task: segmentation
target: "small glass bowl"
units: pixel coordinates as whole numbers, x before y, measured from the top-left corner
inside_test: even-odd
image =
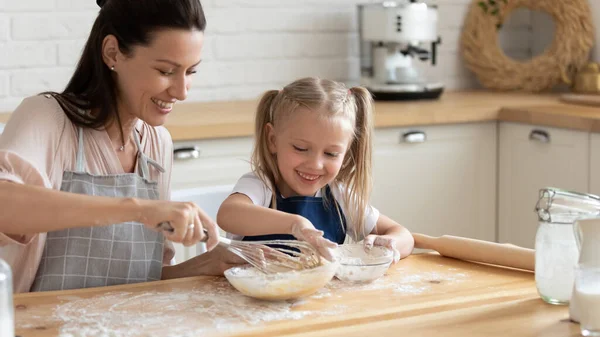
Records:
[[[298,271],[291,271],[272,274],[264,274],[257,269],[249,265],[231,268],[225,271],[224,275],[232,286],[245,295],[251,297],[262,300],[277,301],[296,299],[314,294],[328,283],[334,276],[339,264],[335,262],[324,261],[323,265],[319,266],[315,268]]]
[[[383,247],[375,246],[369,251],[365,251],[363,244],[345,244],[338,246],[335,252],[336,261],[340,264],[335,276],[342,281],[353,283],[369,283],[383,276],[393,261],[393,252],[389,249]]]

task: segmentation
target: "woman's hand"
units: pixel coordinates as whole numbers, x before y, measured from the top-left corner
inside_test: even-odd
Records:
[[[337,244],[323,237],[324,232],[316,229],[312,223],[307,219],[301,216],[296,216],[294,221],[292,222],[290,234],[297,238],[299,240],[307,242],[317,249],[320,254],[326,259],[330,261],[334,259],[333,249],[337,247]]]
[[[393,262],[396,263],[400,260],[401,256],[399,251],[396,246],[397,242],[396,238],[394,236],[386,235],[381,235],[369,234],[364,240],[364,244],[365,250],[370,250],[374,246],[381,246],[392,250],[393,254]]]
[[[232,253],[222,245],[217,245],[213,250],[197,256],[179,264],[172,266],[167,266],[163,267],[162,279],[168,279],[197,276],[222,276],[227,269],[248,263]]]
[[[171,241],[181,243],[186,246],[191,246],[205,239],[203,229],[207,229],[208,237],[206,244],[209,252],[217,246],[219,234],[216,223],[200,208],[194,202],[175,202],[167,201],[139,200],[142,207],[140,218],[140,222],[153,229],[163,229],[166,237]]]

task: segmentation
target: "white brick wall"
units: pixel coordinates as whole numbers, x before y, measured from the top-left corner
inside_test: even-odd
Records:
[[[374,0],[202,0],[207,16],[208,24],[203,60],[189,96],[190,101],[226,100],[254,98],[265,90],[279,87],[300,76],[316,75],[356,84],[359,72],[357,32],[355,8],[357,3],[378,2]],[[94,0],[0,0],[0,111],[11,111],[26,96],[46,90],[63,90],[77,61],[98,9]],[[460,56],[458,43],[462,24],[470,0],[431,0],[439,5],[440,19],[440,34],[443,40],[436,67],[423,66],[427,75],[444,83],[448,89],[469,88],[477,85],[473,77],[464,67]],[[515,57],[526,57],[531,54],[532,39],[529,14],[515,16],[499,36],[506,52]]]

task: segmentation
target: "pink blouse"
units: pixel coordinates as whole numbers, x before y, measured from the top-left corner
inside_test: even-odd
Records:
[[[68,118],[54,98],[37,95],[24,99],[11,116],[0,138],[0,179],[16,183],[34,185],[59,190],[61,186],[63,171],[75,169],[77,142],[77,128]],[[0,258],[4,259],[12,268],[15,293],[28,292],[35,278],[45,244],[46,233],[16,236],[0,233]],[[141,146],[144,153],[163,166],[166,172],[161,173],[150,165],[151,180],[158,182],[160,189],[160,198],[167,201],[170,197],[170,179],[172,164],[172,139],[165,127],[152,127],[139,120],[136,129],[141,133]],[[90,174],[99,175],[124,173],[123,169],[105,130],[84,129],[85,170]],[[171,242],[166,241],[163,257],[163,264],[170,264],[175,253]]]

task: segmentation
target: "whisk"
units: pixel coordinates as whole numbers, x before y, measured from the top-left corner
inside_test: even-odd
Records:
[[[219,236],[219,242],[227,247],[227,249],[241,258],[265,274],[271,274],[284,271],[311,269],[321,265],[321,257],[317,249],[307,242],[292,240],[247,241],[233,240]],[[170,224],[164,222],[158,225],[161,228],[168,231],[174,231]],[[208,238],[208,233],[206,229],[202,229],[206,237],[201,241],[205,242]],[[278,247],[271,247],[267,245],[272,245]]]

